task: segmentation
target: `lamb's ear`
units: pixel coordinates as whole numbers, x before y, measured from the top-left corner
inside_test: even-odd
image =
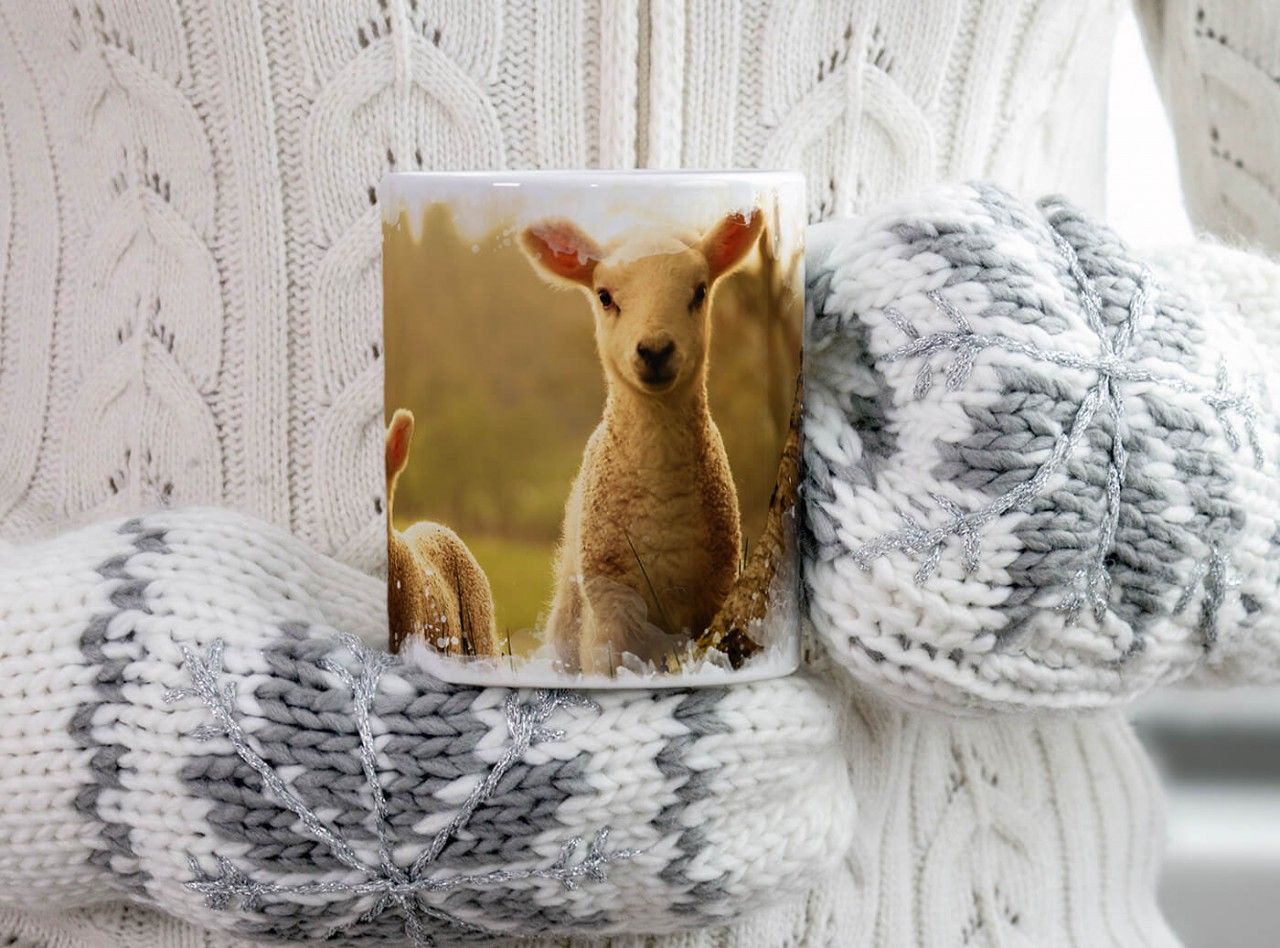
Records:
[[[714,281],[737,265],[747,254],[757,239],[763,226],[763,213],[756,207],[749,215],[736,211],[729,214],[710,230],[702,240],[701,249],[708,263],[710,281]]]
[[[387,429],[386,438],[386,475],[389,486],[404,469],[407,463],[415,422],[413,412],[402,408],[395,411]]]
[[[572,223],[563,219],[553,219],[536,223],[525,228],[521,235],[522,247],[531,260],[546,273],[559,279],[591,287],[593,271],[603,254],[596,243]]]

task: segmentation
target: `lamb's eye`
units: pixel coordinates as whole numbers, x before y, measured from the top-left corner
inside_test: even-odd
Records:
[[[696,288],[690,304],[690,307],[695,309],[702,305],[706,297],[707,288],[705,283],[700,283]]]
[[[603,308],[608,309],[614,305],[614,301],[610,292],[606,289],[601,288],[597,292],[598,297]]]

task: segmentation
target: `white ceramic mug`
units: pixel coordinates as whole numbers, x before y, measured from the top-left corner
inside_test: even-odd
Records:
[[[664,687],[752,680],[790,673],[799,661],[799,581],[795,542],[803,285],[804,188],[800,175],[757,172],[601,172],[394,173],[382,181],[389,569],[388,598],[392,649],[408,654],[445,680],[471,684],[592,687]]]

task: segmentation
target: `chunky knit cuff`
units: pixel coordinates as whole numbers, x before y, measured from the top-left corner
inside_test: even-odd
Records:
[[[807,574],[814,625],[834,656],[858,676],[908,701],[949,708],[1096,707],[1126,699],[1157,684],[1195,674],[1219,680],[1275,680],[1280,663],[1280,488],[1277,421],[1268,399],[1275,360],[1229,297],[1201,293],[1182,271],[1145,266],[1110,232],[1055,198],[1027,207],[988,185],[937,190],[871,218],[814,228],[809,263],[811,322],[807,366],[807,506],[810,540]]]
[[[502,933],[664,931],[699,927],[792,896],[831,871],[850,844],[853,805],[840,746],[841,708],[820,681],[804,676],[728,689],[594,695],[449,687],[373,647],[386,637],[381,583],[317,555],[288,535],[226,511],[165,512],[92,527],[44,544],[0,551],[0,901],[49,908],[87,904],[121,892],[190,920],[253,938],[317,939],[338,931],[353,939],[451,944]]]

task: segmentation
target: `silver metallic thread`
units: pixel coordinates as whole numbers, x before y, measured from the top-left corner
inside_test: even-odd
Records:
[[[1086,321],[1099,340],[1099,353],[1096,358],[1046,349],[998,334],[978,335],[963,314],[935,289],[925,295],[957,328],[923,335],[897,308],[885,308],[884,317],[909,340],[882,357],[888,363],[920,358],[923,362],[914,386],[914,396],[921,399],[932,389],[932,354],[949,351],[956,354],[946,370],[947,390],[957,392],[970,377],[978,353],[988,349],[999,349],[1043,363],[1094,374],[1096,378],[1077,407],[1069,429],[1057,439],[1050,454],[1030,478],[980,508],[968,512],[935,491],[928,496],[950,518],[938,527],[928,528],[904,511],[901,528],[883,533],[852,551],[856,560],[865,570],[875,560],[896,549],[918,558],[915,582],[926,583],[936,570],[948,539],[955,537],[961,540],[964,569],[969,574],[979,566],[982,529],[1009,511],[1027,508],[1075,453],[1104,403],[1112,419],[1113,429],[1105,490],[1105,512],[1088,561],[1072,576],[1071,589],[1059,606],[1074,621],[1085,606],[1100,623],[1110,603],[1111,579],[1105,562],[1115,543],[1129,454],[1124,443],[1123,384],[1150,383],[1199,397],[1217,415],[1225,439],[1234,451],[1243,443],[1231,419],[1238,418],[1258,469],[1265,461],[1256,428],[1256,405],[1250,389],[1263,389],[1260,380],[1248,376],[1239,390],[1232,387],[1225,365],[1220,363],[1212,391],[1180,377],[1160,375],[1127,362],[1126,355],[1145,315],[1152,311],[1152,280],[1145,267],[1138,274],[1125,319],[1111,338],[1102,319],[1102,300],[1069,241],[1054,230],[1053,241],[1076,285]],[[1216,616],[1229,585],[1225,558],[1216,550],[1197,576],[1175,612],[1184,610],[1195,587],[1204,579],[1206,592],[1199,627],[1207,642],[1216,636]]]
[[[195,857],[187,857],[193,878],[186,887],[203,895],[211,908],[224,909],[235,903],[244,911],[256,911],[266,899],[279,900],[319,895],[338,895],[348,898],[377,896],[371,908],[359,920],[367,922],[393,908],[404,916],[406,934],[415,946],[435,946],[435,937],[424,925],[423,916],[470,933],[487,930],[424,902],[422,897],[461,889],[493,887],[536,878],[556,880],[567,889],[575,889],[582,880],[606,882],[609,864],[638,856],[642,850],[608,849],[609,827],[598,829],[579,858],[580,836],[567,840],[551,864],[523,869],[427,876],[427,870],[509,771],[535,743],[562,738],[564,733],[545,724],[560,709],[572,707],[597,708],[594,703],[576,693],[539,690],[525,703],[512,691],[503,707],[511,741],[447,826],[440,830],[407,872],[394,864],[385,795],[380,778],[370,716],[380,676],[392,661],[387,655],[369,650],[353,637],[343,637],[344,643],[360,665],[355,675],[332,659],[322,664],[351,690],[362,769],[371,791],[379,851],[379,866],[369,864],[289,788],[255,749],[236,717],[234,684],[221,682],[223,643],[217,639],[202,658],[191,646],[180,646],[191,685],[166,693],[165,700],[174,702],[197,696],[209,710],[215,722],[197,729],[197,738],[227,737],[239,757],[261,778],[263,790],[295,814],[308,834],[328,847],[342,864],[367,878],[359,882],[332,880],[285,885],[254,880],[224,856],[215,856],[216,874],[208,872]]]

